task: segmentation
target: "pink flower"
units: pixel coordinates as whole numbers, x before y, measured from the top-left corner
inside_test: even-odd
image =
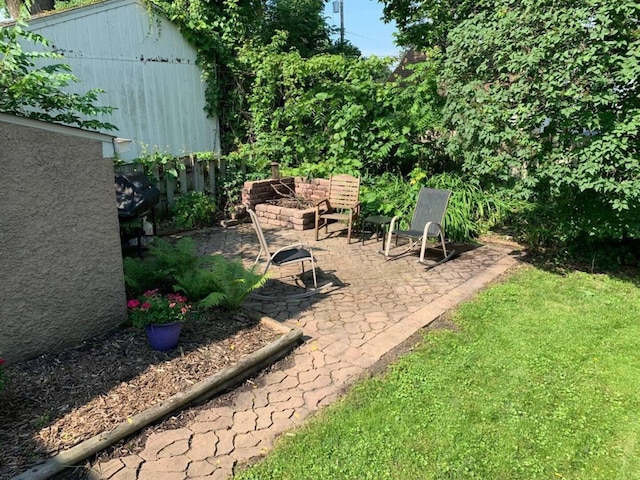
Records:
[[[127,302],[127,308],[132,309],[139,307],[140,303],[140,301],[136,299],[132,299]]]
[[[142,303],[141,307],[143,310],[147,310],[151,308],[151,304],[149,302],[146,302]]]
[[[6,361],[2,358],[0,358],[0,366],[2,366],[5,362]]]
[[[145,294],[142,295],[147,296],[153,296],[158,294],[159,293],[159,289],[156,288],[156,289],[149,290],[143,293]]]
[[[186,297],[179,294],[168,294],[167,297],[169,301],[174,302],[181,303],[186,301],[187,299]]]
[[[173,303],[169,303],[169,308],[173,308],[177,305],[176,304],[174,301]]]
[[[181,309],[181,313],[184,314],[186,314],[187,313],[189,309],[186,307],[182,307]]]

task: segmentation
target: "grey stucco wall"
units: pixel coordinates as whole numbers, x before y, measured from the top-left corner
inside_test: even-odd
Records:
[[[102,158],[102,142],[24,126],[0,122],[0,355],[12,363],[77,344],[87,338],[112,330],[127,317],[112,161]]]

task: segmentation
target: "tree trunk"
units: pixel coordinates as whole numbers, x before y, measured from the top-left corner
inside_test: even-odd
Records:
[[[49,10],[53,10],[54,6],[55,0],[33,0],[30,10],[30,14],[33,15]],[[25,2],[24,0],[6,0],[6,5],[10,15],[14,20],[18,19],[20,15],[20,11]]]

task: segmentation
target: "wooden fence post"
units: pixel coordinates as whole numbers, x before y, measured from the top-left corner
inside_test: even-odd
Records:
[[[182,163],[182,168],[179,169],[180,192],[182,195],[188,193],[187,174],[187,168],[189,164],[190,157],[184,157],[178,160],[178,161]]]
[[[217,200],[217,195],[216,184],[217,180],[216,175],[216,160],[210,160],[206,162],[209,176],[209,190],[210,194],[213,198]]]

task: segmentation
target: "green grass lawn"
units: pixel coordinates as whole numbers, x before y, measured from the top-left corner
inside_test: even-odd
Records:
[[[529,268],[516,272],[506,283],[492,287],[458,310],[453,318],[460,331],[437,331],[427,334],[423,344],[390,368],[386,375],[360,383],[346,398],[313,419],[308,426],[283,439],[264,461],[236,476],[241,479],[549,479],[621,480],[640,479],[640,286],[607,276],[572,273],[564,276]]]

